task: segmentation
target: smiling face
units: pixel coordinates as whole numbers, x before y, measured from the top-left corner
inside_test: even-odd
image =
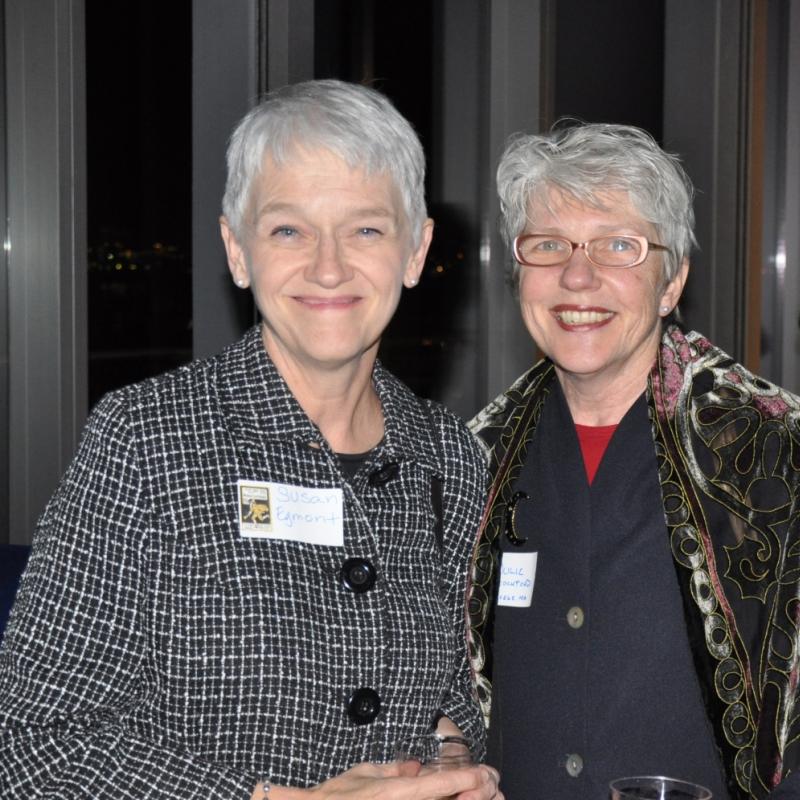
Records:
[[[660,338],[662,317],[678,303],[689,265],[683,264],[676,279],[667,284],[663,278],[661,253],[651,250],[643,263],[629,268],[600,267],[591,263],[582,249],[576,248],[566,265],[520,268],[519,292],[522,315],[529,332],[539,347],[555,364],[567,398],[576,391],[584,394],[587,389],[609,392],[610,396],[627,395],[631,403],[644,390],[649,371],[655,359]],[[529,222],[522,234],[547,234],[581,242],[612,234],[643,236],[659,244],[656,228],[641,218],[624,193],[610,192],[601,199],[608,210],[599,210],[551,191],[548,203],[533,201],[529,208]]]
[[[298,371],[306,375],[353,366],[371,370],[379,339],[397,307],[403,285],[412,286],[419,278],[431,236],[432,221],[426,221],[419,246],[415,247],[400,196],[388,174],[366,175],[326,149],[305,150],[298,147],[280,167],[268,159],[252,189],[246,229],[237,237],[223,219],[221,224],[232,275],[238,286],[252,286],[256,304],[263,319],[264,342],[268,353],[285,378]]]

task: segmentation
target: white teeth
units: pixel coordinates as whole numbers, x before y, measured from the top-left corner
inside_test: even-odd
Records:
[[[558,311],[557,317],[564,323],[568,325],[580,325],[597,323],[610,318],[614,314],[610,312],[586,311],[568,310]]]

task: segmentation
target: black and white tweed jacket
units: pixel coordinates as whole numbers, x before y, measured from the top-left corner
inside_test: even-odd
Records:
[[[93,411],[77,455],[37,526],[33,551],[0,652],[0,798],[245,799],[258,778],[300,786],[316,783],[362,760],[386,758],[400,735],[425,730],[439,708],[480,742],[483,729],[467,665],[464,600],[468,566],[484,497],[485,471],[482,457],[462,423],[439,406],[424,403],[377,364],[373,379],[385,413],[385,440],[351,482],[344,481],[335,455],[294,399],[264,351],[257,327],[219,356],[109,394]],[[344,547],[332,547],[239,536],[236,478],[314,487],[341,487],[344,493]],[[348,592],[340,580],[341,563],[349,557],[367,557],[378,571],[375,587],[363,593]],[[381,711],[371,724],[355,725],[348,716],[348,697],[367,686],[381,697]],[[442,478],[443,538],[437,543],[431,486],[435,473]],[[369,478],[390,462],[387,482]]]

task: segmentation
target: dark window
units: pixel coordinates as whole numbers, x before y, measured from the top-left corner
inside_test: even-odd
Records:
[[[108,2],[104,0],[86,0],[86,24],[89,298],[89,400],[92,405],[105,391],[175,367],[191,358],[191,103],[191,0]]]
[[[553,4],[556,16],[556,64],[554,110],[556,119],[566,116],[575,117],[588,122],[609,122],[635,125],[647,130],[660,142],[663,128],[664,0],[607,0],[599,4],[596,0],[560,0]]]

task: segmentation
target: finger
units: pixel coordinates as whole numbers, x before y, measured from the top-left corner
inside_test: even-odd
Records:
[[[499,788],[499,773],[494,768],[484,765],[479,770],[481,775],[478,787],[459,794],[457,800],[503,800],[503,795]]]
[[[423,769],[415,781],[419,798],[458,796],[465,793],[473,792],[486,785],[495,785],[486,772],[482,768],[472,767],[468,768],[434,771],[429,772]],[[484,800],[492,795],[480,793],[474,795],[473,800]]]
[[[396,762],[398,770],[397,775],[401,777],[415,777],[420,773],[422,766],[420,762],[412,759],[400,762]]]
[[[498,771],[494,768],[490,766],[486,765],[485,768],[489,773],[491,779],[494,784],[495,792],[494,797],[498,798],[498,800],[502,800],[503,796],[499,789],[500,779],[500,775]]]
[[[397,762],[381,763],[363,762],[356,765],[346,772],[341,774],[350,774],[364,778],[390,778],[400,776],[399,766]]]
[[[497,769],[487,764],[481,765],[481,769],[485,771],[494,782],[495,784],[499,786],[500,780],[500,775]]]

